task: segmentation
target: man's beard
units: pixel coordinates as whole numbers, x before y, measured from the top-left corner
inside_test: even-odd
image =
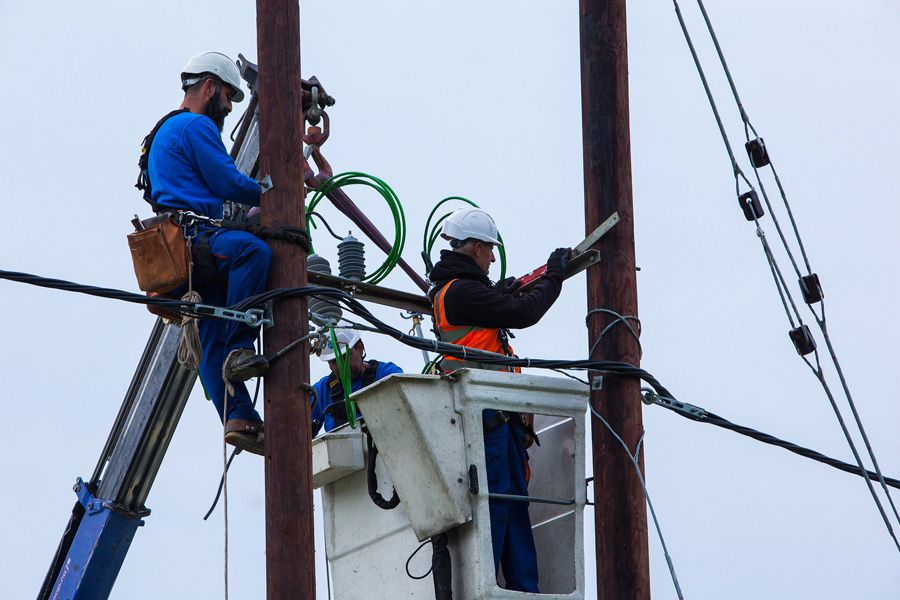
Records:
[[[216,91],[207,104],[204,110],[204,114],[210,118],[216,125],[220,132],[222,132],[224,128],[224,122],[225,118],[228,114],[228,112],[223,105],[221,97],[221,87],[218,85]]]

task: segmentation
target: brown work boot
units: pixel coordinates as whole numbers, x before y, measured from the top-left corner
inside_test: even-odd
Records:
[[[226,443],[251,453],[259,455],[264,455],[264,431],[263,422],[259,421],[252,421],[244,419],[229,419],[225,425],[225,433],[224,435]]]
[[[240,348],[231,351],[227,356],[223,365],[223,378],[227,381],[245,381],[251,378],[260,376],[268,370],[269,364],[265,356],[256,354],[254,350],[245,348]]]

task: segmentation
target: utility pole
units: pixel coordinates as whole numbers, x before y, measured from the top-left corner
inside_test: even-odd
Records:
[[[637,315],[636,269],[634,246],[629,126],[626,0],[580,0],[580,29],[586,233],[590,232],[616,210],[622,221],[601,240],[602,263],[588,270],[588,309],[611,309],[621,315]],[[597,597],[604,600],[637,600],[650,598],[646,505],[641,486],[628,456],[599,419],[592,418]],[[633,453],[643,432],[639,380],[632,378],[607,376],[602,379],[602,390],[591,390],[591,405],[624,440]],[[600,341],[592,358],[626,362],[638,366],[640,358],[639,346],[623,323],[613,327]],[[615,317],[605,313],[592,313],[589,319],[589,347],[593,347],[601,332]],[[643,472],[643,451],[638,461]],[[592,384],[599,375],[591,373]]]
[[[310,408],[305,384],[309,382],[309,345],[303,343],[272,366],[265,378],[265,456],[267,595],[268,600],[315,600],[315,589]],[[262,195],[262,225],[303,227],[305,222],[302,141],[304,118],[302,114],[299,0],[257,0],[257,25],[259,73],[260,175],[271,175],[274,187]],[[265,354],[273,354],[308,331],[307,300],[303,297],[278,300],[274,306],[274,327],[265,333]],[[271,240],[273,259],[269,283],[270,288],[305,286],[307,282],[306,253],[297,246],[283,241]]]

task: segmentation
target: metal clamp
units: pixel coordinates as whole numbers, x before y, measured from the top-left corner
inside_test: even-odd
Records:
[[[261,309],[253,309],[243,312],[220,307],[200,304],[194,305],[194,311],[198,316],[217,318],[228,320],[236,321],[252,327],[259,327],[273,324],[273,320],[267,317],[265,311]]]
[[[650,405],[655,404],[682,414],[687,417],[697,421],[703,421],[707,419],[708,415],[707,411],[702,408],[688,403],[684,403],[668,397],[661,396],[648,389],[642,390],[642,400],[645,404]]]

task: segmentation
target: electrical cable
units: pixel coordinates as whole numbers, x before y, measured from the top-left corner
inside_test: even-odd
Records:
[[[315,223],[312,219],[312,217],[318,218],[325,227],[331,236],[337,240],[342,242],[343,237],[339,236],[331,227],[321,214],[317,212],[312,211],[307,213],[308,221],[311,225],[313,229],[316,229]]]
[[[350,185],[363,185],[371,188],[378,192],[385,200],[390,208],[394,224],[394,241],[385,261],[381,266],[364,278],[367,283],[376,284],[383,280],[391,271],[399,261],[405,245],[406,237],[406,225],[404,211],[399,199],[393,189],[382,180],[374,176],[360,172],[346,172],[333,176],[317,188],[307,207],[306,225],[308,230],[315,227],[310,215],[322,199],[335,190]]]
[[[658,405],[684,417],[697,422],[706,423],[738,433],[769,445],[777,446],[803,457],[822,463],[842,471],[862,477],[857,466],[828,456],[816,451],[742,425],[735,424],[724,418],[701,407],[681,402],[669,397],[663,396],[645,388],[643,389],[644,403]],[[886,477],[885,482],[892,487],[900,489],[900,480]],[[873,479],[877,475],[869,470],[868,475]]]
[[[414,557],[422,548],[431,543],[431,537],[420,544],[412,553],[408,558],[406,562],[405,567],[406,573],[409,578],[416,580],[420,580],[424,579],[430,575],[432,571],[432,567],[424,574],[420,576],[412,575],[409,569],[409,565],[411,561]]]
[[[349,353],[352,348],[347,347],[346,355],[342,353],[334,331],[334,327],[329,327],[329,334],[332,345],[337,366],[338,372],[338,377],[344,393],[345,410],[348,422],[351,428],[356,428],[357,420],[357,413],[355,403],[351,397],[351,378],[349,360]]]
[[[813,276],[808,255],[799,232],[799,228],[780,178],[756,129],[751,122],[738,93],[737,88],[711,21],[702,0],[696,0],[713,43],[720,63],[726,76],[743,124],[748,153],[751,149],[751,130],[765,160],[755,160],[751,155],[751,163],[760,190],[784,249],[802,286],[803,277],[786,236],[774,211],[760,173],[760,168],[768,165],[777,186],[806,269],[807,276]],[[886,496],[896,519],[900,524],[900,514],[891,495],[860,417],[829,334],[825,317],[825,301],[821,297],[816,301],[807,302],[807,307],[812,314],[825,340],[829,355],[837,373],[846,399],[875,470],[875,476]],[[801,354],[823,388],[835,414],[858,465],[859,474],[863,477],[889,532],[900,552],[900,546],[884,508],[870,480],[869,472],[864,465],[827,382],[816,349],[815,354],[816,366]],[[792,329],[796,328],[795,317],[800,326],[805,328],[797,306],[760,225],[756,211],[751,209],[756,228],[778,292]],[[679,6],[677,0],[673,0],[677,17],[705,90],[731,161],[736,180],[738,195],[740,195],[738,176],[742,177],[752,190],[754,189],[738,166],[720,116]],[[817,301],[821,306],[819,314],[813,306]]]

